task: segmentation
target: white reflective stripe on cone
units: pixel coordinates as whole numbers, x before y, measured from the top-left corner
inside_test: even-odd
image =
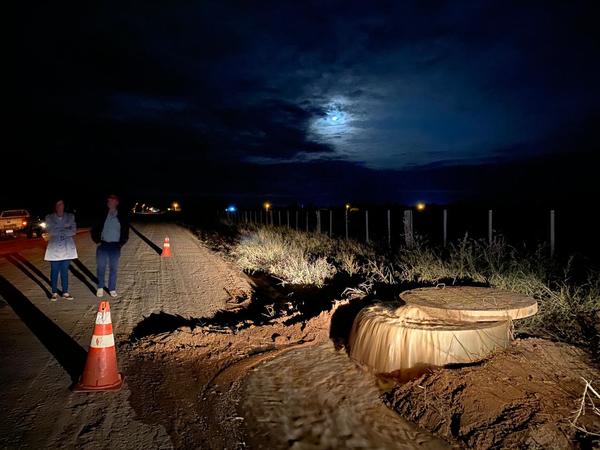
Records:
[[[111,315],[110,311],[102,313],[100,311],[97,315],[96,322],[94,323],[103,325],[107,324],[111,324]]]
[[[103,348],[114,347],[115,343],[114,341],[114,337],[111,333],[110,335],[93,335],[91,341],[90,347],[95,348]]]

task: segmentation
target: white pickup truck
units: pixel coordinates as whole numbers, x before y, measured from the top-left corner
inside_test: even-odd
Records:
[[[0,213],[0,237],[5,237],[16,236],[23,233],[27,233],[31,226],[30,222],[31,218],[30,213],[26,210],[7,210]]]

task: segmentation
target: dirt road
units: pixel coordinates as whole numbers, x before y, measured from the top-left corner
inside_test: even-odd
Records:
[[[124,448],[172,448],[171,440],[162,425],[147,425],[138,420],[129,403],[130,392],[127,385],[118,393],[89,395],[72,393],[68,388],[80,373],[89,343],[98,303],[95,293],[95,246],[86,232],[76,237],[80,261],[72,265],[70,281],[74,301],[60,300],[55,303],[49,302],[49,264],[43,260],[44,251],[41,245],[16,245],[17,252],[4,252],[0,258],[0,380],[1,389],[0,406],[4,417],[0,424],[0,447],[45,448],[51,447]],[[201,245],[188,230],[174,225],[162,224],[138,224],[122,254],[118,286],[119,298],[111,301],[113,323],[117,343],[128,339],[133,329],[146,316],[160,311],[185,317],[208,317],[226,306],[231,299],[251,293],[250,281],[237,269]],[[174,257],[169,259],[159,257],[160,247],[165,236],[169,236]],[[121,361],[121,366],[126,376],[126,361]]]

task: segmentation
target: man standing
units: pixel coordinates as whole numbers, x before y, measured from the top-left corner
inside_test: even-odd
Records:
[[[119,196],[112,194],[107,197],[107,210],[103,216],[98,219],[92,228],[91,235],[93,240],[97,245],[96,257],[98,285],[97,296],[102,297],[104,293],[106,267],[108,266],[109,270],[108,290],[111,297],[117,297],[116,285],[119,260],[122,246],[127,242],[129,234],[129,224],[126,215],[119,212],[118,208],[119,202]]]

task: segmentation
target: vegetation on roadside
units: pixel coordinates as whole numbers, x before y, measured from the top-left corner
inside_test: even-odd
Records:
[[[265,227],[247,227],[242,230],[242,235],[239,242],[233,249],[233,254],[243,269],[253,272],[265,272],[279,279],[284,283],[321,286],[337,273],[345,273],[352,277],[360,272],[365,261],[375,257],[374,249],[356,242],[332,239],[323,234],[301,232],[285,228]]]
[[[600,314],[600,274],[590,272],[584,281],[573,282],[570,264],[565,268],[558,268],[547,256],[547,249],[539,248],[535,251],[520,250],[498,237],[491,243],[466,236],[445,248],[436,247],[419,238],[412,248],[402,248],[394,254],[379,252],[375,247],[354,241],[331,238],[323,234],[301,232],[281,227],[265,227],[247,226],[240,229],[241,237],[232,249],[232,254],[243,269],[252,272],[263,272],[290,284],[322,286],[338,274],[356,279],[356,286],[349,286],[353,292],[368,294],[371,287],[379,283],[402,286],[408,282],[429,285],[440,283],[480,283],[533,296],[539,301],[539,314],[516,323],[517,332],[547,337],[588,347],[598,345]]]

